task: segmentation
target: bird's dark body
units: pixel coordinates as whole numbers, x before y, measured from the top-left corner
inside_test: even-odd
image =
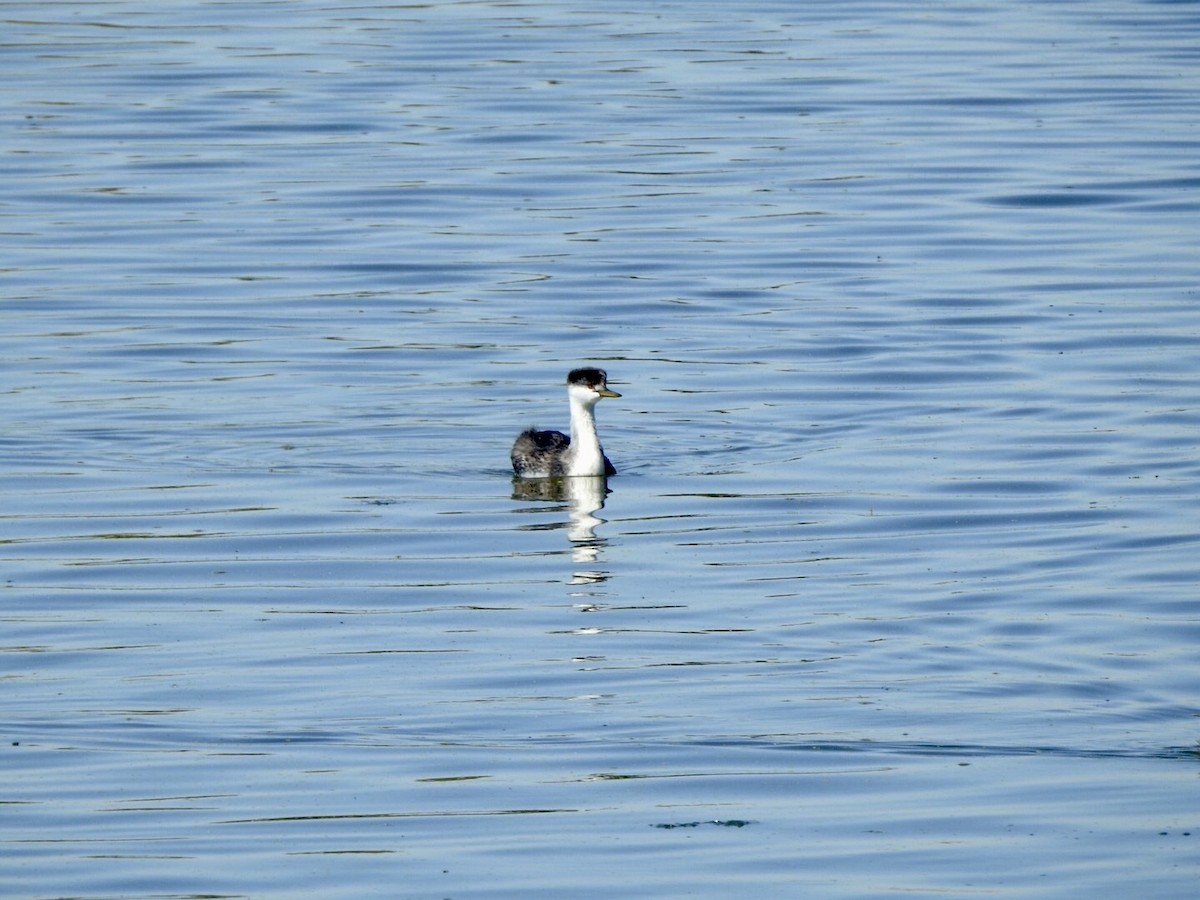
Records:
[[[511,459],[515,475],[520,477],[529,472],[544,472],[550,477],[561,477],[566,474],[563,465],[563,453],[570,447],[570,437],[558,431],[529,428],[520,434],[513,445]],[[610,476],[616,474],[615,468],[605,454],[605,475]]]

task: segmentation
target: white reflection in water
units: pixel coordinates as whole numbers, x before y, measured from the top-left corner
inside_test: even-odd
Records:
[[[595,514],[604,507],[606,497],[610,490],[605,476],[576,476],[563,478],[543,479],[514,479],[513,500],[550,501],[564,503],[568,518],[564,523],[572,550],[572,558],[577,564],[592,564],[599,560],[605,539],[597,535],[595,529],[607,521]],[[576,571],[571,579],[571,584],[588,584],[601,582],[608,578],[608,573],[603,571]]]

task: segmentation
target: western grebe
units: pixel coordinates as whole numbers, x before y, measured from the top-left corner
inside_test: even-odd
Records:
[[[616,398],[622,395],[607,388],[605,370],[587,367],[572,370],[566,378],[570,405],[570,437],[558,431],[544,431],[531,428],[520,434],[512,447],[511,460],[515,476],[522,478],[541,478],[565,476],[591,476],[612,475],[617,472],[604,453],[597,434],[593,410],[600,398]]]

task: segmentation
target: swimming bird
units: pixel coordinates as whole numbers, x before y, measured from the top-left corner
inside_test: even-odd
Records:
[[[614,398],[622,396],[607,387],[605,370],[587,367],[572,370],[566,378],[570,408],[570,437],[558,431],[530,428],[520,434],[512,446],[511,459],[515,476],[521,478],[542,478],[566,476],[596,476],[617,474],[615,468],[605,455],[597,434],[593,410],[600,398]]]

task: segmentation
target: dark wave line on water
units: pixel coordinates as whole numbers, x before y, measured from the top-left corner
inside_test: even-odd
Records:
[[[1050,745],[1000,745],[942,742],[847,740],[784,740],[762,737],[684,741],[673,739],[659,741],[634,739],[627,742],[616,742],[621,746],[692,748],[709,748],[758,751],[765,750],[799,753],[829,753],[962,758],[1031,757],[1075,759],[1185,760],[1200,762],[1200,744],[1143,748],[1054,746]],[[560,740],[547,741],[532,739],[525,746],[564,742]],[[576,744],[568,738],[565,743]]]
[[[1096,748],[1042,745],[996,745],[910,741],[766,741],[756,740],[701,742],[701,745],[727,745],[801,752],[861,753],[951,757],[1039,757],[1089,759],[1163,759],[1200,761],[1200,743],[1191,746],[1151,748]]]
[[[753,736],[722,739],[622,739],[600,741],[584,738],[575,739],[569,737],[535,738],[499,743],[508,747],[543,748],[560,745],[566,748],[587,746],[608,745],[614,748],[654,747],[666,749],[705,748],[759,751],[764,750],[800,753],[832,753],[960,758],[1033,757],[1072,759],[1188,760],[1200,763],[1200,741],[1190,746],[1134,747],[1081,747],[1046,745],[1008,745],[917,741],[832,740],[792,740]],[[497,742],[465,735],[460,738],[439,734],[435,739],[440,745],[466,747],[479,746],[498,747]],[[283,739],[290,743],[298,739],[311,743],[315,737],[311,732],[301,735],[289,734]],[[323,739],[338,742],[346,738],[327,731]],[[271,742],[281,736],[273,735],[251,741],[255,743]],[[376,735],[381,742],[390,743],[397,735]],[[419,735],[406,735],[402,739],[423,742]]]
[[[767,735],[705,739],[669,738],[617,738],[610,740],[563,736],[494,740],[482,735],[442,733],[394,732],[388,729],[284,729],[238,735],[203,734],[185,729],[167,735],[150,723],[126,723],[119,737],[62,742],[66,734],[79,735],[85,728],[46,722],[9,722],[3,732],[14,738],[11,747],[47,749],[127,749],[138,746],[186,743],[195,752],[229,751],[230,746],[254,746],[267,753],[272,746],[339,745],[390,747],[413,745],[470,748],[544,750],[558,748],[564,751],[607,747],[615,751],[633,749],[685,750],[698,748],[737,751],[967,758],[1040,757],[1044,758],[1102,760],[1106,759],[1200,761],[1200,742],[1187,746],[1137,747],[1091,747],[1044,745],[960,743],[954,742],[805,739]],[[610,777],[662,777],[662,773],[648,773]],[[162,710],[160,714],[187,710]]]

